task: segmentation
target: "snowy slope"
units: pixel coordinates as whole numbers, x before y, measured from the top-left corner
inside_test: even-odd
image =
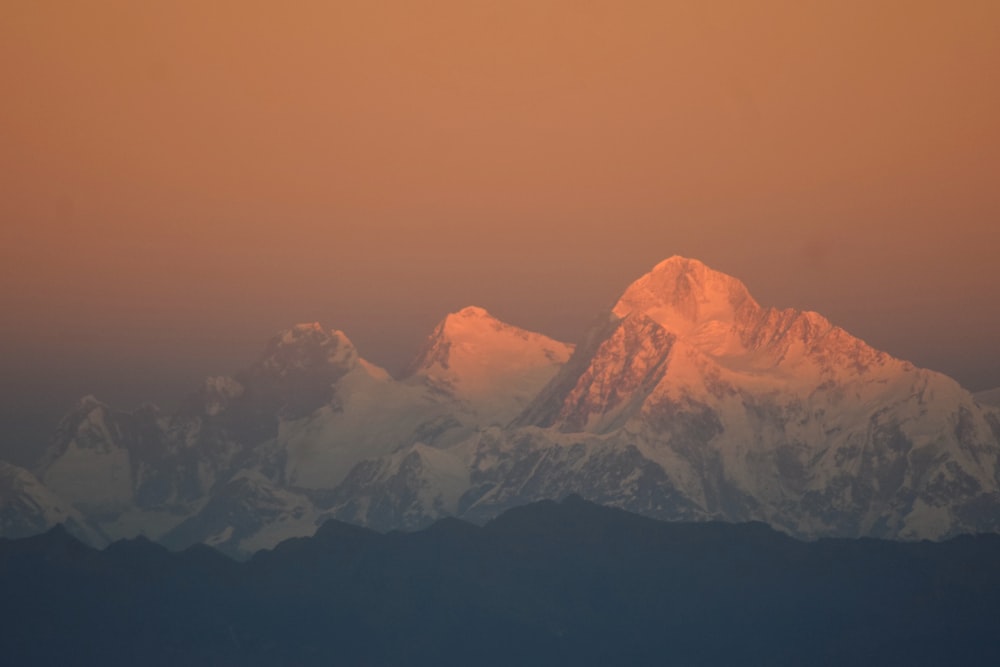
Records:
[[[504,425],[519,414],[524,408],[551,379],[572,353],[573,346],[499,321],[482,308],[471,306],[447,316],[436,328],[406,374],[410,383],[422,383],[440,393],[455,399],[472,412],[474,421],[484,425],[497,424]]]
[[[283,334],[274,348],[281,363],[269,359],[261,364],[266,370],[258,373],[286,379],[315,369],[317,359],[333,371],[312,381],[312,396],[300,390],[295,400],[302,407],[298,410],[278,409],[273,438],[261,448],[281,467],[281,475],[271,477],[289,486],[311,489],[330,489],[339,484],[354,465],[367,458],[389,453],[418,439],[434,440],[460,424],[448,416],[451,406],[424,387],[406,385],[393,379],[382,369],[362,359],[351,342],[339,331],[324,332],[321,328],[301,326]]]
[[[304,402],[310,409],[280,414],[274,439],[263,447],[272,459],[283,463],[282,484],[309,489],[333,489],[358,462],[419,443],[438,447],[459,442],[484,424],[508,422],[544,386],[571,352],[571,346],[499,322],[482,309],[470,307],[449,316],[437,327],[403,381],[394,380],[384,370],[360,358],[351,342],[340,332],[323,332],[318,326],[302,325],[280,337],[272,347],[283,363],[265,362],[267,374],[290,377],[289,362],[297,369],[310,369],[318,362],[339,370],[316,385],[313,399]],[[302,348],[316,348],[313,352],[295,350]]]
[[[1000,422],[995,411],[984,410],[951,378],[915,367],[872,348],[815,313],[760,307],[740,282],[695,261],[674,256],[628,287],[603,324],[593,329],[566,364],[509,429],[477,437],[450,450],[469,467],[470,486],[455,508],[460,515],[484,518],[515,504],[577,492],[592,499],[665,518],[718,518],[737,521],[762,520],[798,536],[861,535],[908,538],[938,538],[961,532],[997,530],[1000,513]],[[394,494],[400,496],[398,475],[383,469],[382,478],[395,480]],[[369,484],[362,492],[373,499],[386,492]],[[434,517],[434,507],[408,513]]]
[[[470,474],[461,446],[441,449],[417,443],[390,455],[358,464],[331,497],[331,507],[325,512],[325,516],[382,530],[422,528],[438,517],[461,515],[460,499],[470,486]]]
[[[81,513],[56,495],[28,471],[0,460],[0,534],[9,538],[24,537],[44,532],[61,523],[69,532],[87,543],[102,546],[108,542],[106,536],[92,526]]]

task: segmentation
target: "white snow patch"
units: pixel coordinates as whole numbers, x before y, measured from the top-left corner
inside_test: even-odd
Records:
[[[943,506],[931,506],[920,498],[913,504],[913,510],[905,517],[902,528],[899,532],[899,536],[904,539],[927,539],[934,540],[942,538],[948,534],[953,524],[953,518],[948,508]]]

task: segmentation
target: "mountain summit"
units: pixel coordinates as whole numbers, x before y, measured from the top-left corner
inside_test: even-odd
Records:
[[[941,538],[967,532],[1000,532],[1000,410],[976,399],[954,381],[874,349],[817,313],[761,306],[740,281],[692,259],[670,257],[630,285],[576,347],[499,321],[482,308],[469,307],[445,316],[401,379],[363,360],[344,333],[314,324],[298,325],[273,337],[256,363],[232,378],[210,378],[177,414],[165,415],[149,407],[127,414],[89,399],[63,421],[34,478],[10,471],[0,482],[0,514],[9,530],[43,529],[52,517],[75,517],[79,532],[117,538],[143,533],[177,547],[203,541],[238,555],[274,545],[284,538],[310,534],[330,517],[382,529],[414,529],[448,515],[484,521],[513,506],[571,494],[661,519],[759,521],[798,537],[865,536],[900,539]],[[31,503],[52,505],[17,518]]]
[[[633,283],[622,295],[612,310],[617,317],[624,318],[635,313],[640,313],[673,333],[684,334],[695,332],[700,328],[723,324],[731,325],[756,314],[761,309],[740,280],[713,270],[697,260],[674,256],[656,265],[651,271]]]
[[[514,418],[552,377],[572,353],[573,346],[502,322],[480,307],[471,306],[448,315],[439,323],[410,367],[406,377],[422,380],[429,386],[462,402],[482,416],[487,423],[504,424]]]

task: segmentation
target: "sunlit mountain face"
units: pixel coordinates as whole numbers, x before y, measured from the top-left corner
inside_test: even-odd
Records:
[[[151,406],[127,413],[87,396],[60,424],[44,457],[33,472],[5,465],[0,516],[5,535],[21,535],[62,523],[91,545],[142,534],[176,548],[203,542],[242,557],[291,537],[310,535],[330,517],[382,530],[417,529],[448,515],[482,522],[515,505],[573,495],[660,519],[762,521],[795,537],[864,536],[911,540],[1000,530],[1000,409],[978,400],[951,379],[876,350],[816,313],[761,306],[740,281],[692,259],[674,256],[635,281],[573,346],[499,321],[482,308],[468,307],[444,318],[400,378],[363,359],[346,334],[314,324],[298,325],[272,338],[256,362],[233,377],[211,377],[175,412],[165,413]]]

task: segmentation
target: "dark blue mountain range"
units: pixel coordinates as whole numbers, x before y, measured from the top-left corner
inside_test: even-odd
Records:
[[[964,536],[940,543],[834,539],[800,542],[760,524],[665,523],[570,497],[561,502],[543,501],[511,510],[482,527],[449,518],[416,533],[382,533],[335,521],[324,524],[314,537],[292,539],[241,563],[201,545],[176,553],[142,538],[115,543],[101,552],[85,546],[61,528],[21,540],[0,540],[0,660],[9,665],[745,665],[997,665],[1000,656],[1000,536]]]

